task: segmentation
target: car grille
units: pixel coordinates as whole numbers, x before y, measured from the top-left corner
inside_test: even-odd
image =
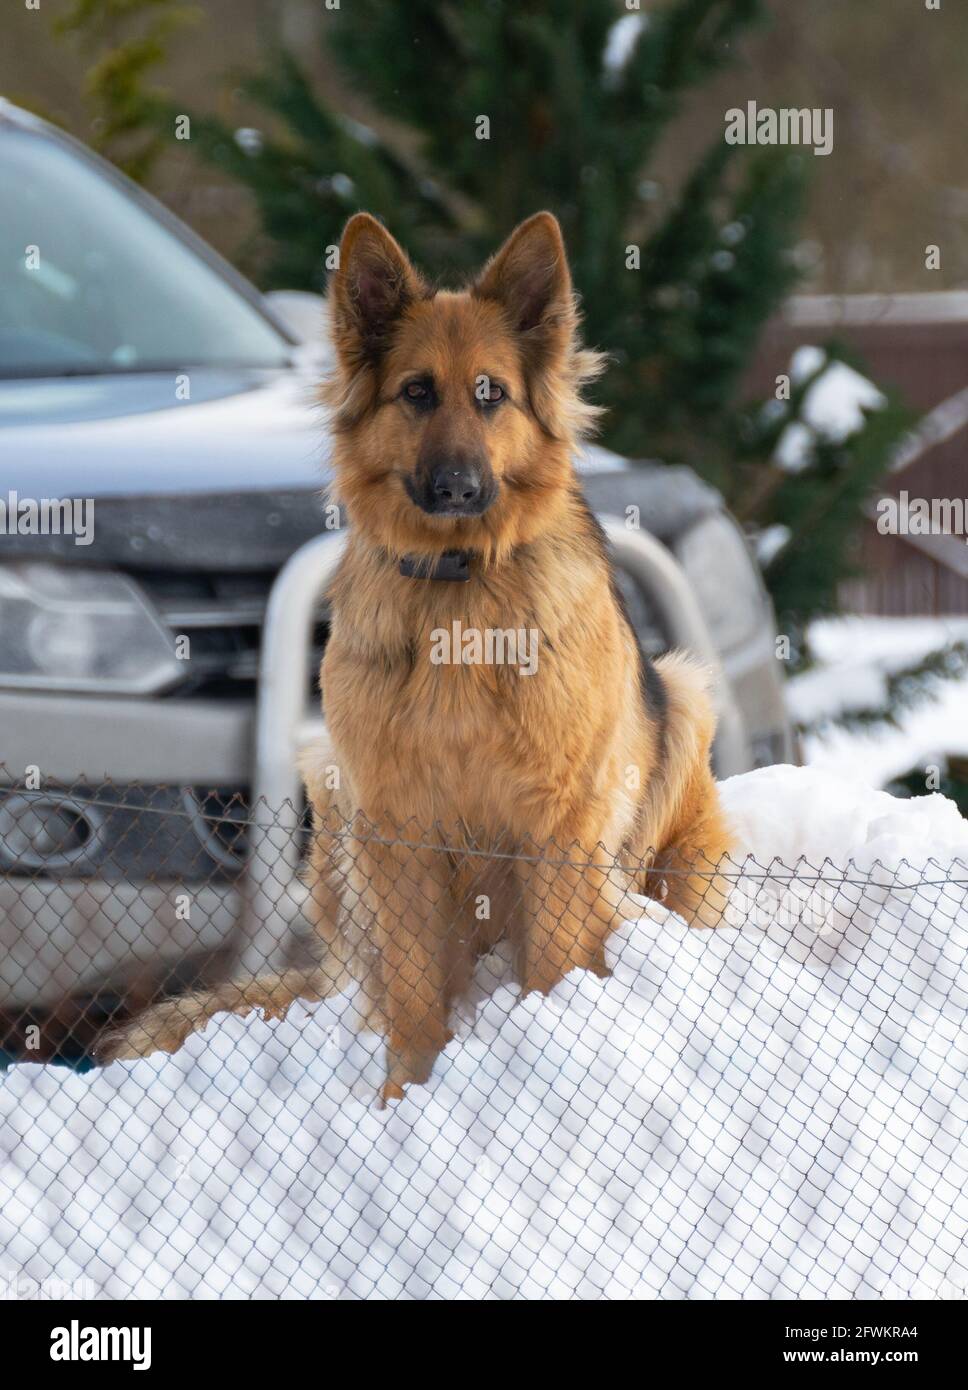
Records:
[[[139,570],[130,574],[152,600],[162,620],[176,638],[188,638],[187,680],[171,692],[178,697],[255,699],[262,628],[270,588],[276,576],[274,571],[246,572],[191,573]],[[325,610],[321,608],[315,632],[311,690],[307,694],[314,700],[318,699],[317,673],[328,630]]]

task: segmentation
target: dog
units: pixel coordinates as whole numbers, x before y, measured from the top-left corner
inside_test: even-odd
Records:
[[[357,980],[369,1025],[386,1036],[384,1102],[402,1098],[406,1085],[425,1082],[450,1035],[450,1011],[468,985],[476,958],[505,936],[511,939],[521,991],[550,991],[575,967],[606,975],[605,941],[628,912],[628,893],[638,886],[693,922],[716,923],[726,899],[715,869],[733,844],[709,764],[715,721],[707,673],[683,653],[650,661],[642,654],[614,581],[604,536],[583,498],[573,461],[598,412],[582,396],[604,361],[579,340],[579,316],[561,231],[553,214],[541,212],[521,224],[466,289],[434,290],[379,221],[361,212],[346,225],[328,298],[336,367],[323,392],[333,420],[335,492],[350,522],[347,546],[329,595],[332,624],[320,675],[329,741],[309,749],[301,764],[315,827],[308,871],[309,903],[321,957],[315,970],[266,977],[164,1002],[108,1043],[108,1059],[172,1049],[221,1009],[281,1015],[295,997],[321,999]]]

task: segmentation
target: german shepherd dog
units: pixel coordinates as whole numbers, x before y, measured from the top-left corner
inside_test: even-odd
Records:
[[[708,763],[715,722],[705,671],[680,653],[651,662],[642,655],[615,585],[603,537],[576,480],[573,455],[597,414],[580,393],[604,364],[579,344],[577,308],[559,224],[545,211],[522,223],[466,289],[453,293],[431,289],[384,226],[363,212],[348,221],[330,291],[330,321],[338,365],[324,392],[333,419],[335,488],[349,520],[348,545],[330,593],[331,629],[320,674],[330,743],[310,749],[302,765],[316,830],[309,868],[311,911],[321,952],[318,970],[264,977],[166,1001],[107,1042],[106,1059],[173,1049],[219,1010],[283,1012],[296,996],[319,1000],[356,978],[364,987],[368,1021],[388,1040],[384,1100],[401,1098],[405,1084],[425,1081],[449,1036],[449,1011],[469,981],[476,956],[509,936],[522,991],[551,991],[573,967],[606,974],[605,939],[620,922],[633,883],[690,920],[715,924],[725,901],[714,869],[732,842]],[[493,636],[527,638],[527,661],[495,659]]]

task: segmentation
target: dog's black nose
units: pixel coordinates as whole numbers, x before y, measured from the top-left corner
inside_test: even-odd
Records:
[[[478,500],[481,492],[481,476],[478,470],[471,466],[466,465],[458,467],[441,466],[434,470],[431,481],[431,489],[435,504],[440,510],[461,509],[471,506]]]

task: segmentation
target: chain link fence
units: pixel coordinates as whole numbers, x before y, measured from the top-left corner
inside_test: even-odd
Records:
[[[465,827],[458,843],[439,828],[391,827],[249,807],[240,789],[45,785],[0,789],[0,1280],[10,1296],[381,1298],[964,1298],[968,1292],[968,865],[962,862],[881,865],[678,861],[629,864],[570,846],[489,844]]]

